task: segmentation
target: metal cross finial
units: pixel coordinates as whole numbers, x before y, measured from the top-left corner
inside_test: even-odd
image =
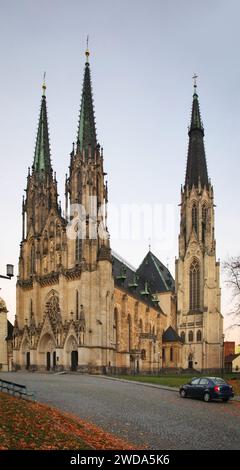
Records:
[[[88,46],[89,44],[89,35],[87,35],[87,41],[86,42],[87,46],[85,54],[86,56],[86,62],[88,63],[89,56],[90,54]]]
[[[193,78],[194,84],[194,88],[196,92],[197,84],[197,79],[198,77],[195,73],[192,78]]]
[[[149,247],[149,251],[151,251],[151,238],[148,239],[149,245],[148,244]]]
[[[42,83],[43,96],[45,96],[46,84],[45,80],[46,78],[46,72],[44,72],[43,77],[43,85]]]

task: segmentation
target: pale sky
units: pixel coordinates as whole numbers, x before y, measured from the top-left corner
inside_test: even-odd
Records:
[[[240,34],[239,24],[240,4],[238,0],[197,0],[124,0],[120,1],[100,0],[0,0],[0,57],[1,63],[0,86],[1,101],[0,112],[0,156],[1,162],[0,207],[1,219],[0,242],[0,273],[4,275],[6,262],[14,264],[16,274],[21,236],[21,200],[26,183],[27,169],[32,163],[39,113],[43,71],[47,72],[47,100],[53,169],[57,172],[60,197],[63,203],[64,174],[68,171],[69,155],[76,134],[82,84],[86,38],[89,34],[90,58],[98,138],[104,148],[105,170],[108,174],[109,199],[112,204],[159,204],[166,210],[166,204],[174,218],[174,225],[170,232],[162,234],[163,226],[159,221],[159,236],[145,233],[138,241],[119,239],[113,218],[109,220],[112,248],[136,267],[148,250],[148,238],[151,237],[151,249],[171,270],[174,276],[174,259],[178,252],[178,246],[180,187],[184,180],[188,141],[187,128],[189,123],[193,90],[192,77],[195,72],[198,76],[198,88],[202,117],[205,129],[205,146],[209,173],[215,190],[217,255],[222,261],[229,255],[239,255],[240,209],[239,165],[240,147],[240,117],[239,108],[240,58],[239,54]],[[0,280],[1,294],[6,300],[11,321],[15,313],[15,278],[11,281]],[[230,293],[222,281],[222,311],[225,316],[229,310]],[[229,336],[240,342],[240,330]]]

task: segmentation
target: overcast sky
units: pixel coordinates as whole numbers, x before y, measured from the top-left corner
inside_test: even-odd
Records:
[[[43,71],[47,72],[47,98],[52,160],[59,184],[60,198],[63,202],[64,176],[68,169],[72,141],[76,139],[76,134],[82,84],[86,38],[89,34],[90,58],[98,138],[104,149],[105,169],[108,173],[109,201],[118,207],[122,204],[160,205],[165,216],[159,218],[159,233],[143,233],[139,240],[120,240],[113,216],[109,222],[113,249],[136,267],[147,252],[150,236],[152,251],[174,272],[174,259],[178,252],[178,246],[180,187],[184,181],[188,141],[187,128],[189,123],[193,90],[192,77],[195,72],[198,76],[198,88],[202,117],[205,129],[205,144],[209,174],[215,190],[217,256],[223,261],[227,255],[239,255],[240,207],[239,166],[240,146],[240,57],[239,53],[240,35],[239,23],[240,5],[239,0],[197,0],[123,0],[119,1],[101,0],[0,0],[0,57],[1,63],[0,86],[0,156],[1,162],[0,203],[1,219],[0,242],[0,274],[5,273],[5,263],[12,263],[17,267],[21,234],[21,201],[26,184],[27,168],[32,164],[39,112]],[[15,313],[15,281],[0,280],[1,294],[6,300],[12,320]],[[229,309],[229,293],[222,282],[223,300],[222,311],[225,317]],[[170,231],[166,233],[166,214],[170,214]],[[240,343],[240,330],[233,336]]]

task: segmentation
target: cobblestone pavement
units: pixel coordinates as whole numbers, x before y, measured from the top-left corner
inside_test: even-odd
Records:
[[[154,388],[127,382],[108,380],[104,378],[86,375],[70,374],[57,375],[53,374],[17,372],[18,373],[0,373],[2,379],[13,381],[24,384],[36,392],[37,401],[47,403],[74,414],[98,425],[107,431],[115,434],[135,444],[140,447],[145,446],[150,449],[158,450],[183,449],[240,449],[240,403],[231,401],[229,403],[215,402],[205,403],[198,400],[180,398],[177,392]]]

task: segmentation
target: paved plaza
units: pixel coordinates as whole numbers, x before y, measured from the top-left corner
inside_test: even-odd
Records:
[[[175,392],[127,382],[112,380],[106,378],[87,375],[72,374],[54,375],[56,374],[16,372],[18,373],[0,373],[2,379],[13,381],[24,384],[36,392],[37,401],[49,404],[87,420],[100,426],[105,430],[115,434],[139,446],[145,445],[150,449],[240,449],[240,403],[232,401],[228,403],[217,402],[205,403],[201,401],[189,399],[183,399]]]

